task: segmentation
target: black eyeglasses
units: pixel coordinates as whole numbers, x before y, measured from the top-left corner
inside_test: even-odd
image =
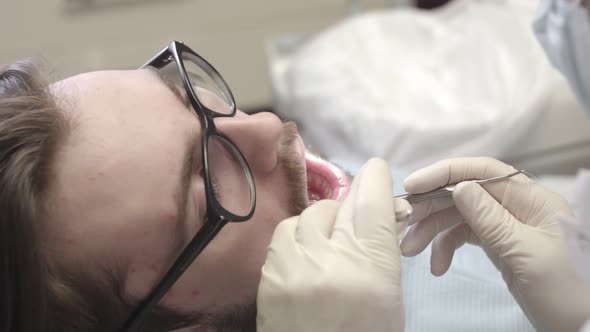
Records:
[[[206,192],[206,221],[182,252],[157,285],[133,312],[120,330],[127,332],[136,331],[145,317],[159,302],[178,279],[227,222],[239,222],[249,220],[254,212],[256,200],[254,179],[247,161],[234,143],[226,136],[216,129],[213,119],[217,117],[233,117],[236,112],[235,100],[227,84],[218,72],[207,61],[181,42],[174,41],[140,68],[151,66],[159,70],[172,69],[177,75],[176,83],[183,86],[193,108],[197,114],[202,128],[202,139],[201,146],[203,174]]]

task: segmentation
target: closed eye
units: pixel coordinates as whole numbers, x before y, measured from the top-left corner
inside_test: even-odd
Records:
[[[221,200],[220,197],[220,191],[219,182],[216,176],[210,174],[211,181],[211,185],[214,195],[217,199],[217,200]]]
[[[210,173],[209,174],[210,176],[211,186],[213,193],[214,197],[219,201],[221,196],[220,195],[220,188],[218,179],[214,174]],[[200,175],[204,182],[205,176],[204,171],[201,167],[200,174]]]
[[[214,176],[210,174],[211,186],[213,192],[213,196],[220,202],[221,201],[220,196],[219,183],[217,177]],[[209,222],[209,213],[205,213],[205,217],[203,219],[203,224]],[[204,179],[204,174],[201,174],[203,179]]]

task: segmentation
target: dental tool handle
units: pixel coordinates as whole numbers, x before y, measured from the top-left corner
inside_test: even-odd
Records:
[[[454,190],[457,184],[451,184],[444,187],[436,189],[432,191],[418,194],[406,194],[395,196],[395,198],[399,198],[407,200],[410,204],[442,197],[450,196]],[[477,180],[470,180],[476,183],[483,185],[500,181],[507,179],[519,174],[527,174],[526,170],[518,170],[514,172],[507,175],[494,177],[492,178]]]

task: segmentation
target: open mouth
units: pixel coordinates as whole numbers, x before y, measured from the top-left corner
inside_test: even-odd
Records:
[[[335,165],[306,151],[303,141],[298,134],[295,143],[295,150],[304,160],[306,168],[307,188],[309,205],[323,199],[343,200],[350,188],[350,179],[346,172]]]
[[[347,193],[350,187],[350,180],[348,176],[343,170],[331,163],[307,152],[305,154],[305,160],[307,172],[308,198],[311,204],[315,203],[316,201],[324,199],[343,200]]]

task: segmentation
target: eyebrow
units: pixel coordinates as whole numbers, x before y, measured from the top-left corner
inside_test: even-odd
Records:
[[[197,146],[197,132],[195,131],[190,140],[186,145],[180,176],[179,195],[177,200],[177,208],[178,214],[176,220],[176,228],[173,241],[174,245],[169,261],[173,262],[180,253],[185,248],[185,227],[187,220],[188,199],[192,172],[194,165],[194,152]],[[186,94],[181,92],[177,85],[163,75],[161,71],[151,66],[144,67],[150,72],[174,94],[183,105],[193,113],[192,107],[189,98]],[[200,219],[199,215],[196,219]]]
[[[162,83],[173,93],[184,106],[192,110],[192,106],[189,98],[187,94],[182,92],[177,85],[165,76],[161,71],[156,68],[152,66],[148,66],[144,68],[152,73]]]

